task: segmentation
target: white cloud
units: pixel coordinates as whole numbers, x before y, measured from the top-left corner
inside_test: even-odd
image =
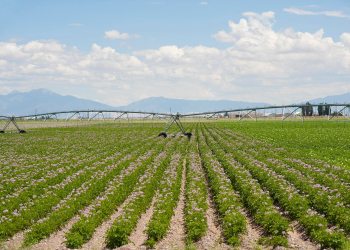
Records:
[[[208,3],[206,2],[200,2],[201,5],[208,5]]]
[[[124,39],[122,40],[134,38],[139,38],[142,36],[135,34],[136,35],[131,35],[127,33],[121,33],[117,30],[112,30],[110,31],[106,31],[105,34],[104,38],[107,39],[115,40],[116,39]]]
[[[346,15],[341,11],[321,11],[319,12],[304,10],[292,7],[290,8],[284,8],[283,11],[299,15],[323,15],[337,17],[350,17]]]
[[[69,24],[69,26],[85,26],[83,24],[77,23],[73,23]]]
[[[10,87],[6,86],[0,86],[0,91],[1,95],[6,95],[12,92],[12,89]]]
[[[21,42],[23,40],[21,38],[17,37],[12,37],[14,38],[10,38],[6,41],[13,43]]]
[[[256,13],[252,12],[245,12],[242,14],[243,16],[252,17],[260,20],[273,19],[274,19],[274,17],[275,13],[271,11],[267,11],[269,12],[264,12],[261,14]]]
[[[339,37],[341,38],[341,42],[346,46],[350,48],[350,33],[344,33]]]
[[[0,42],[0,86],[7,86],[12,89],[45,87],[49,89],[51,85],[66,87],[76,86],[82,88],[91,95],[84,94],[85,98],[95,99],[95,93],[105,92],[103,102],[113,105],[123,105],[145,96],[165,96],[171,98],[198,99],[224,99],[268,102],[273,104],[298,102],[324,95],[338,94],[342,91],[350,91],[349,83],[350,73],[350,33],[343,33],[340,38],[342,42],[335,42],[329,37],[325,37],[322,29],[314,33],[295,31],[291,28],[277,32],[273,29],[274,19],[274,12],[265,12],[261,14],[246,12],[241,20],[237,23],[230,21],[228,31],[221,31],[212,36],[219,41],[231,43],[227,49],[220,49],[200,45],[193,47],[164,46],[156,49],[133,51],[131,55],[118,53],[115,49],[94,44],[89,52],[83,52],[54,40],[31,41],[22,45],[12,43]],[[123,46],[128,46],[123,40]]]

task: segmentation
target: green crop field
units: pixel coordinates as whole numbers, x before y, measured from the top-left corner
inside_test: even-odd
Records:
[[[5,249],[99,249],[125,247],[129,249],[151,248],[162,249],[270,249],[275,246],[281,249],[349,249],[350,219],[350,123],[343,120],[326,121],[322,119],[300,122],[295,119],[283,122],[270,119],[257,121],[226,119],[212,120],[189,118],[184,121],[187,131],[193,134],[191,138],[180,136],[174,127],[169,133],[176,133],[166,138],[156,136],[164,128],[161,122],[145,121],[92,123],[85,125],[75,121],[68,123],[50,121],[46,123],[35,121],[18,123],[28,128],[26,134],[5,133],[0,135],[0,248]]]

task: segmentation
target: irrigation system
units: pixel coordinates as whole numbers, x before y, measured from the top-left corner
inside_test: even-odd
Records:
[[[266,111],[271,111],[281,109],[282,111],[279,115],[282,121],[290,117],[298,117],[302,123],[304,122],[305,110],[319,106],[323,106],[332,109],[333,114],[327,113],[328,121],[330,121],[336,116],[340,115],[349,121],[350,103],[346,103],[342,104],[299,104],[291,105],[269,106],[250,108],[231,109],[227,110],[214,111],[193,113],[181,114],[178,112],[174,114],[170,113],[147,112],[135,111],[113,110],[85,110],[63,111],[21,116],[0,116],[0,121],[3,121],[5,125],[0,131],[0,133],[5,133],[11,122],[15,127],[18,133],[26,133],[26,131],[20,128],[15,120],[35,120],[43,116],[45,121],[48,119],[53,119],[58,120],[58,116],[66,115],[65,121],[67,122],[74,117],[78,119],[82,122],[85,120],[89,122],[101,114],[101,116],[105,122],[105,113],[115,113],[114,121],[121,119],[125,119],[129,120],[129,114],[136,114],[143,115],[143,119],[152,118],[159,119],[165,123],[165,127],[163,131],[159,133],[159,136],[167,137],[167,133],[170,128],[175,125],[179,128],[182,135],[190,138],[192,134],[186,131],[181,121],[182,118],[191,117],[203,117],[210,119],[221,114],[226,115],[230,113],[238,113],[237,117],[240,121],[250,118],[257,122],[258,120],[257,111],[264,111],[264,115],[266,115]],[[268,113],[274,117],[278,116],[276,111],[275,113]],[[83,114],[87,114],[86,118]],[[347,114],[345,111],[348,109]]]

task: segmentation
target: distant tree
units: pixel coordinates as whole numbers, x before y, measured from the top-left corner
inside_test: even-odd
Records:
[[[324,106],[325,108],[324,115],[328,116],[329,115],[331,114],[331,110],[330,105],[326,105]]]
[[[311,106],[305,106],[307,107],[302,107],[302,112],[303,116],[312,116],[313,114],[313,107]],[[308,102],[307,101],[305,105],[312,105]]]
[[[318,106],[318,112],[319,116],[321,116],[325,115],[325,107],[326,106],[322,105],[324,103],[320,103],[321,105]]]

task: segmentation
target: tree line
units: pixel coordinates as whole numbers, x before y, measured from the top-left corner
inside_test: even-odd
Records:
[[[326,103],[319,103],[321,104],[317,106],[318,114],[318,115],[322,116],[326,116],[331,115],[331,106]],[[306,105],[310,105],[311,106],[302,107],[302,115],[305,116],[312,116],[314,111],[313,110],[313,106],[308,102],[306,102]]]

